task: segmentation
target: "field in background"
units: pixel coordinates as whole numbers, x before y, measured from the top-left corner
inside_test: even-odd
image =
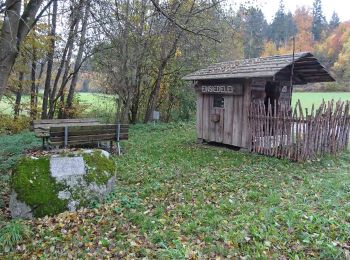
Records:
[[[299,98],[304,109],[305,108],[311,108],[313,103],[317,107],[321,104],[323,99],[327,101],[334,99],[336,101],[340,100],[344,101],[346,100],[350,100],[350,92],[297,92],[293,94],[293,102],[295,104]]]
[[[82,106],[82,116],[87,117],[93,117],[104,118],[108,121],[115,113],[115,97],[108,95],[93,93],[80,93],[77,95],[77,99]],[[317,107],[320,105],[323,99],[326,101],[334,99],[335,100],[350,100],[350,92],[297,92],[293,94],[293,103],[296,103],[299,98],[304,109],[305,108],[311,108],[313,103]],[[12,109],[14,100],[10,101],[4,97],[0,103],[0,113],[9,114],[13,113]],[[29,96],[24,96],[23,99],[24,109],[21,114],[25,114],[29,108]]]
[[[115,97],[109,95],[94,93],[79,93],[76,95],[76,99],[82,107],[82,116],[95,117],[102,117],[104,118],[109,116],[108,114],[115,114]],[[11,100],[5,97],[4,97],[0,103],[0,114],[13,114],[13,105],[15,101],[13,97]],[[23,111],[22,109],[21,114],[28,114],[30,100],[28,94],[22,97]],[[41,97],[39,102],[41,103]]]

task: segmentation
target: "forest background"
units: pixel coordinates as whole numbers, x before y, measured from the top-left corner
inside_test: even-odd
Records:
[[[1,30],[0,47],[0,115],[2,124],[9,132],[19,130],[33,119],[46,118],[68,118],[91,116],[103,118],[107,121],[117,121],[133,123],[150,121],[154,110],[161,111],[161,120],[165,122],[191,119],[195,110],[195,95],[188,83],[181,79],[186,74],[216,62],[289,53],[293,52],[293,38],[296,52],[311,51],[335,77],[337,83],[315,84],[298,87],[296,91],[350,91],[350,21],[340,21],[336,11],[328,22],[323,13],[321,0],[315,0],[312,9],[302,5],[292,13],[285,10],[285,4],[282,0],[271,22],[267,22],[263,12],[256,4],[246,4],[234,8],[225,1],[191,0],[180,1],[176,0],[159,1],[153,0],[82,0],[0,1]],[[98,102],[103,109],[95,109]]]

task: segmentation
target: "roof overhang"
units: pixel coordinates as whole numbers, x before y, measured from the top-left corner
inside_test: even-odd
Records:
[[[207,68],[200,70],[185,76],[183,79],[195,81],[208,80],[231,79],[254,78],[268,78],[272,77],[278,79],[290,79],[293,65],[293,57],[292,53],[287,55],[283,55],[258,58],[219,63],[211,65]],[[335,80],[319,61],[309,52],[304,52],[294,54],[293,84],[303,84],[321,82],[331,82]]]

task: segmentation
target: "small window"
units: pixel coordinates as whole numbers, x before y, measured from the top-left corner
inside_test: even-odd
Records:
[[[224,108],[224,96],[220,95],[214,95],[214,100],[213,104],[214,102],[213,107],[216,108]]]

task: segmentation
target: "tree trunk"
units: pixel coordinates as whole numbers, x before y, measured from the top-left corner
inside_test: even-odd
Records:
[[[23,85],[24,73],[20,71],[18,81],[19,79],[18,87],[16,93],[16,98],[14,110],[14,119],[17,119],[19,117],[21,102],[22,95],[23,89]]]
[[[35,24],[37,20],[35,17],[43,1],[44,0],[31,0],[25,5],[22,16],[20,14],[22,1],[16,0],[6,0],[5,5],[5,10],[4,20],[1,31],[0,38],[0,101],[7,86],[8,79],[12,69],[14,63],[18,55],[20,46],[27,35],[32,28]],[[47,6],[51,3],[52,0],[50,0]]]
[[[64,111],[64,104],[65,96],[64,91],[67,84],[69,80],[68,75],[71,66],[70,65],[72,55],[74,46],[73,47],[74,42],[73,38],[69,47],[68,53],[66,58],[62,57],[63,64],[65,69],[64,70],[63,76],[61,81],[61,85],[57,95],[58,96],[52,95],[52,100],[50,100],[50,104],[49,117],[53,118],[55,111],[57,100],[60,99],[60,104],[59,109],[58,118],[63,118],[64,114],[63,109]],[[78,30],[78,26],[77,24],[74,31],[75,36]],[[57,77],[55,83],[56,84],[53,86],[57,86],[59,77]],[[59,75],[61,74],[61,70],[58,74]],[[54,87],[55,91],[56,93],[56,87]]]
[[[145,116],[144,121],[145,123],[150,121],[151,119],[152,121],[152,114],[155,109],[157,99],[161,85],[161,82],[163,78],[164,71],[170,59],[175,55],[178,44],[183,34],[183,31],[179,31],[181,32],[177,33],[171,44],[171,47],[169,48],[166,42],[163,42],[162,50],[160,63],[158,70],[155,86],[151,92],[148,102]],[[169,27],[169,32],[173,31],[175,25],[171,24]],[[189,17],[187,17],[185,24],[186,26],[189,21]],[[191,9],[191,11],[193,7],[193,3]],[[166,50],[169,49],[169,51]]]
[[[166,66],[168,60],[163,60],[158,68],[157,78],[156,79],[155,86],[152,90],[150,96],[148,100],[147,108],[144,120],[145,124],[146,123],[152,120],[152,114],[154,110],[155,112],[156,100],[161,86],[161,82],[163,77],[164,70]]]
[[[73,49],[74,40],[76,33],[78,29],[78,24],[80,19],[80,15],[79,12],[80,8],[77,9],[79,10],[73,10],[72,13],[72,19],[69,31],[67,42],[63,52],[61,60],[55,79],[50,96],[49,103],[49,113],[48,117],[53,119],[55,113],[56,101],[58,100],[59,96],[60,95],[56,96],[57,92],[57,89],[60,77],[65,66],[65,64],[67,69],[67,63],[69,63],[68,59],[70,60]],[[61,87],[62,88],[64,88],[64,84],[66,84],[67,83],[63,76]],[[61,90],[60,89],[59,94],[61,94]]]
[[[129,114],[131,103],[131,99],[130,94],[128,91],[126,101],[123,113],[122,121],[121,122],[126,124],[129,123]]]
[[[51,38],[50,49],[48,53],[47,71],[46,76],[44,92],[42,107],[42,113],[41,118],[43,119],[47,119],[48,100],[49,98],[51,87],[51,82],[53,66],[54,59],[55,45],[56,30],[57,20],[57,13],[58,5],[57,0],[53,0],[53,5],[52,22],[50,36]]]
[[[31,67],[31,82],[30,101],[30,116],[32,120],[35,120],[37,116],[37,105],[36,80],[36,71],[37,67],[36,60],[36,52],[34,46],[33,48],[33,57]]]
[[[77,57],[75,63],[74,69],[73,73],[74,72],[68,94],[64,113],[64,117],[70,116],[69,115],[69,111],[72,107],[74,94],[79,76],[79,71],[82,64],[83,58],[84,49],[86,40],[86,36],[87,26],[90,10],[90,2],[88,1],[87,0],[84,15],[82,23],[81,34],[79,42],[79,47]]]
[[[0,38],[0,100],[5,91],[7,84],[8,78],[12,69],[12,67],[18,54],[17,43],[17,34],[19,25],[19,21],[21,6],[21,1],[15,0],[7,0],[5,4],[6,6],[6,11],[1,31]]]

